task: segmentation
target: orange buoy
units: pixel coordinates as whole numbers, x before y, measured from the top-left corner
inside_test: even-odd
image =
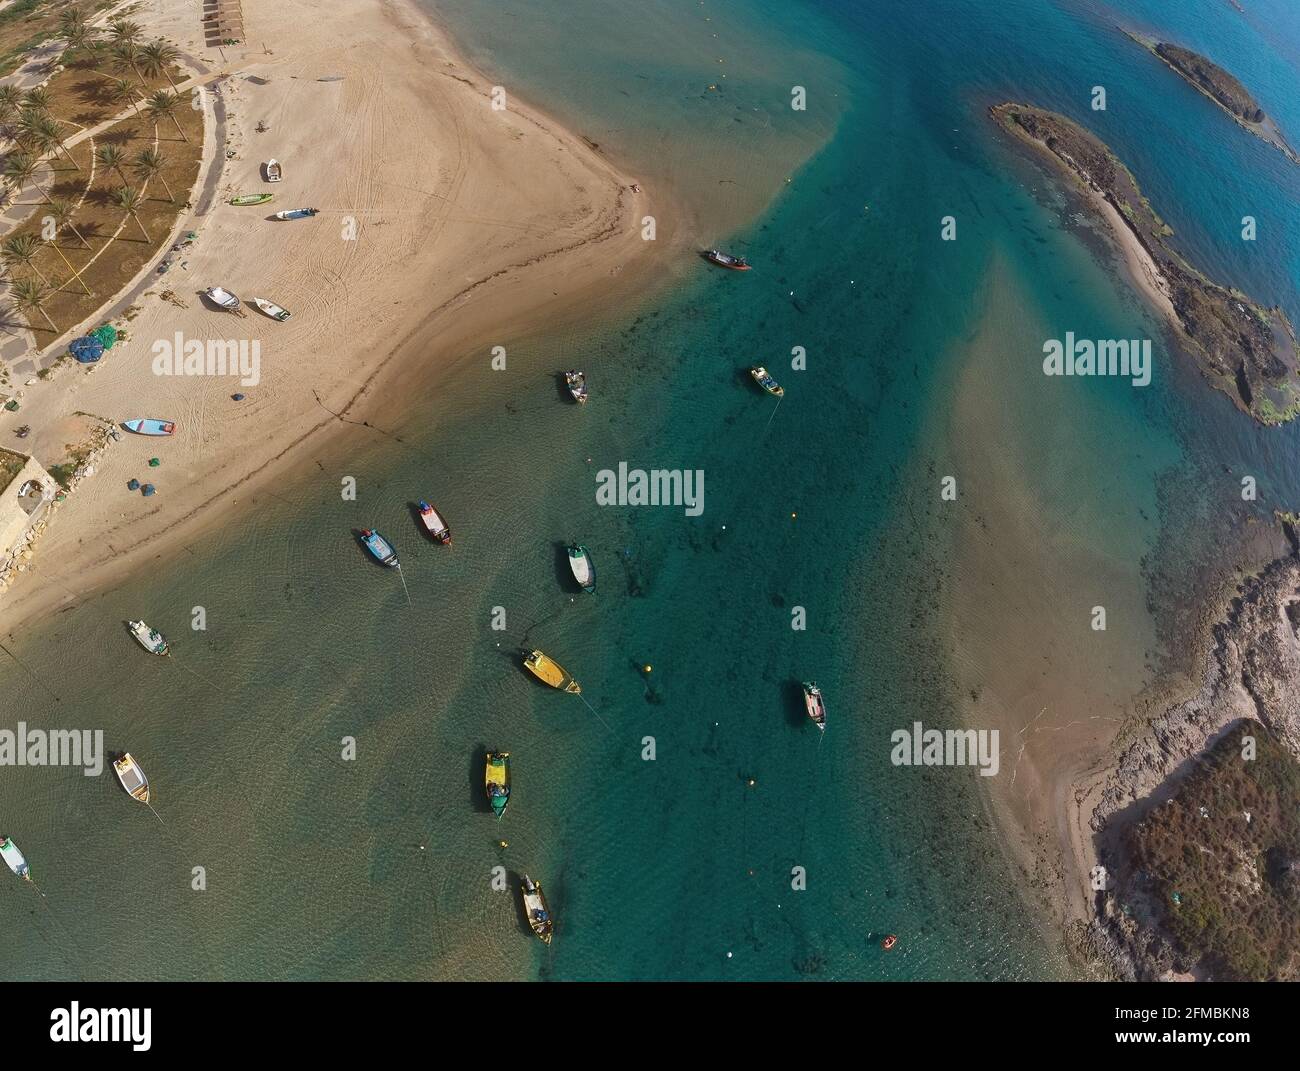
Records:
[[[897,941],[897,936],[892,934],[887,936],[882,940],[881,945],[882,949],[886,951],[891,950],[895,945]]]

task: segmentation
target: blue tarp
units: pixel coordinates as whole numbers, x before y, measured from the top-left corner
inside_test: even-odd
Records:
[[[74,339],[69,345],[69,351],[76,360],[82,363],[94,363],[102,357],[105,348],[103,343],[97,338],[92,335]]]

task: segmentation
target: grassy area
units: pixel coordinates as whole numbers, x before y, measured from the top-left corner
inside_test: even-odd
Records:
[[[1125,837],[1135,889],[1149,898],[1161,927],[1187,957],[1208,967],[1216,978],[1227,980],[1296,979],[1300,974],[1300,765],[1261,725],[1250,720],[1220,741],[1181,787],[1171,802],[1159,807]],[[1258,742],[1255,760],[1243,760],[1241,739],[1248,733]]]
[[[20,0],[0,13],[0,77],[10,74],[26,61],[30,52],[59,33],[62,13],[70,9],[80,10],[89,19],[110,7],[113,0]]]
[[[21,455],[0,447],[0,490],[6,488],[20,473],[26,462],[26,458]]]
[[[38,312],[26,314],[39,345],[44,344],[94,312],[160,252],[198,174],[202,134],[202,113],[185,107],[175,113],[190,142],[186,143],[168,119],[156,125],[145,116],[124,121],[96,139],[93,148],[88,140],[69,150],[80,171],[64,158],[59,164],[49,193],[52,200],[80,204],[52,247],[44,244],[31,266],[58,288],[47,299],[43,307],[54,327]],[[163,160],[162,170],[150,180],[133,220],[112,198],[123,185],[142,187],[133,166],[142,151],[155,148]],[[106,146],[117,146],[125,156],[119,171],[94,160],[94,181],[90,181],[92,155]],[[48,206],[39,203],[33,216],[12,234],[39,237]],[[39,200],[40,194],[32,188],[23,199],[27,201]],[[91,292],[88,296],[73,274],[74,269]],[[176,200],[169,200],[168,188]]]

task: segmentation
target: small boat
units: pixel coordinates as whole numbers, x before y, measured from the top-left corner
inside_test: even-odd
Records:
[[[251,299],[254,305],[266,315],[280,322],[286,321],[290,316],[289,311],[278,305],[266,299],[255,297]]]
[[[391,545],[379,534],[373,530],[363,529],[360,534],[363,545],[372,556],[383,565],[392,567],[399,565],[397,556]]]
[[[123,422],[122,426],[127,430],[137,434],[153,436],[167,436],[173,434],[176,428],[176,422],[149,418],[136,418]]]
[[[276,159],[271,159],[265,163],[265,171],[266,181],[271,183],[280,182],[282,178],[282,166]]]
[[[549,946],[551,942],[554,928],[552,917],[542,891],[541,882],[535,882],[525,874],[521,882],[521,890],[525,913],[530,927],[539,939]]]
[[[210,288],[204,292],[206,297],[225,310],[233,311],[239,308],[241,303],[236,294],[218,286]]]
[[[702,251],[701,256],[712,264],[732,270],[745,271],[750,270],[751,266],[743,256],[735,256],[716,250]]]
[[[885,937],[881,942],[881,948],[885,951],[892,950],[895,946],[898,939],[896,935],[890,934]]]
[[[25,858],[12,839],[5,837],[0,837],[0,853],[13,873],[27,881],[31,881],[29,866]],[[549,942],[549,937],[543,939]]]
[[[575,580],[588,593],[594,593],[596,579],[594,567],[589,550],[585,546],[575,544],[567,546],[567,550],[570,568]]]
[[[498,818],[502,817],[508,803],[510,794],[509,752],[492,751],[486,753],[485,784],[486,795],[493,810]]]
[[[228,203],[234,206],[252,206],[267,203],[273,199],[273,193],[258,193],[256,194],[239,195],[230,199]]]
[[[434,507],[424,500],[419,500],[418,508],[421,520],[426,530],[432,538],[448,546],[452,545],[452,539],[449,527]]]
[[[588,391],[584,372],[577,370],[564,371],[565,383],[574,400],[580,404],[585,403],[588,398]]]
[[[552,687],[573,694],[579,694],[581,690],[580,685],[559,664],[539,650],[533,650],[524,658],[524,665],[537,678]]]
[[[750,370],[751,376],[762,389],[771,395],[780,398],[784,396],[784,390],[767,371],[764,366],[756,366]]]
[[[145,649],[154,654],[162,656],[168,655],[170,650],[168,643],[161,634],[147,625],[143,620],[128,622],[130,631]]]
[[[134,758],[127,752],[113,762],[114,770],[124,790],[136,800],[147,805],[150,801],[150,792],[147,778]]]
[[[806,710],[809,717],[818,728],[824,732],[825,728],[826,714],[824,698],[822,692],[815,682],[804,682],[802,686]]]
[[[275,218],[279,220],[291,220],[311,217],[317,214],[318,210],[314,208],[297,208],[299,209],[285,210],[275,213]]]

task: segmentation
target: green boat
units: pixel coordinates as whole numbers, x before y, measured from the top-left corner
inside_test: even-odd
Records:
[[[493,751],[486,754],[485,787],[488,800],[497,818],[501,818],[508,803],[510,795],[509,752]]]
[[[236,206],[250,206],[263,204],[273,200],[273,194],[269,193],[260,193],[258,194],[242,195],[236,196],[230,199],[229,204]]]

